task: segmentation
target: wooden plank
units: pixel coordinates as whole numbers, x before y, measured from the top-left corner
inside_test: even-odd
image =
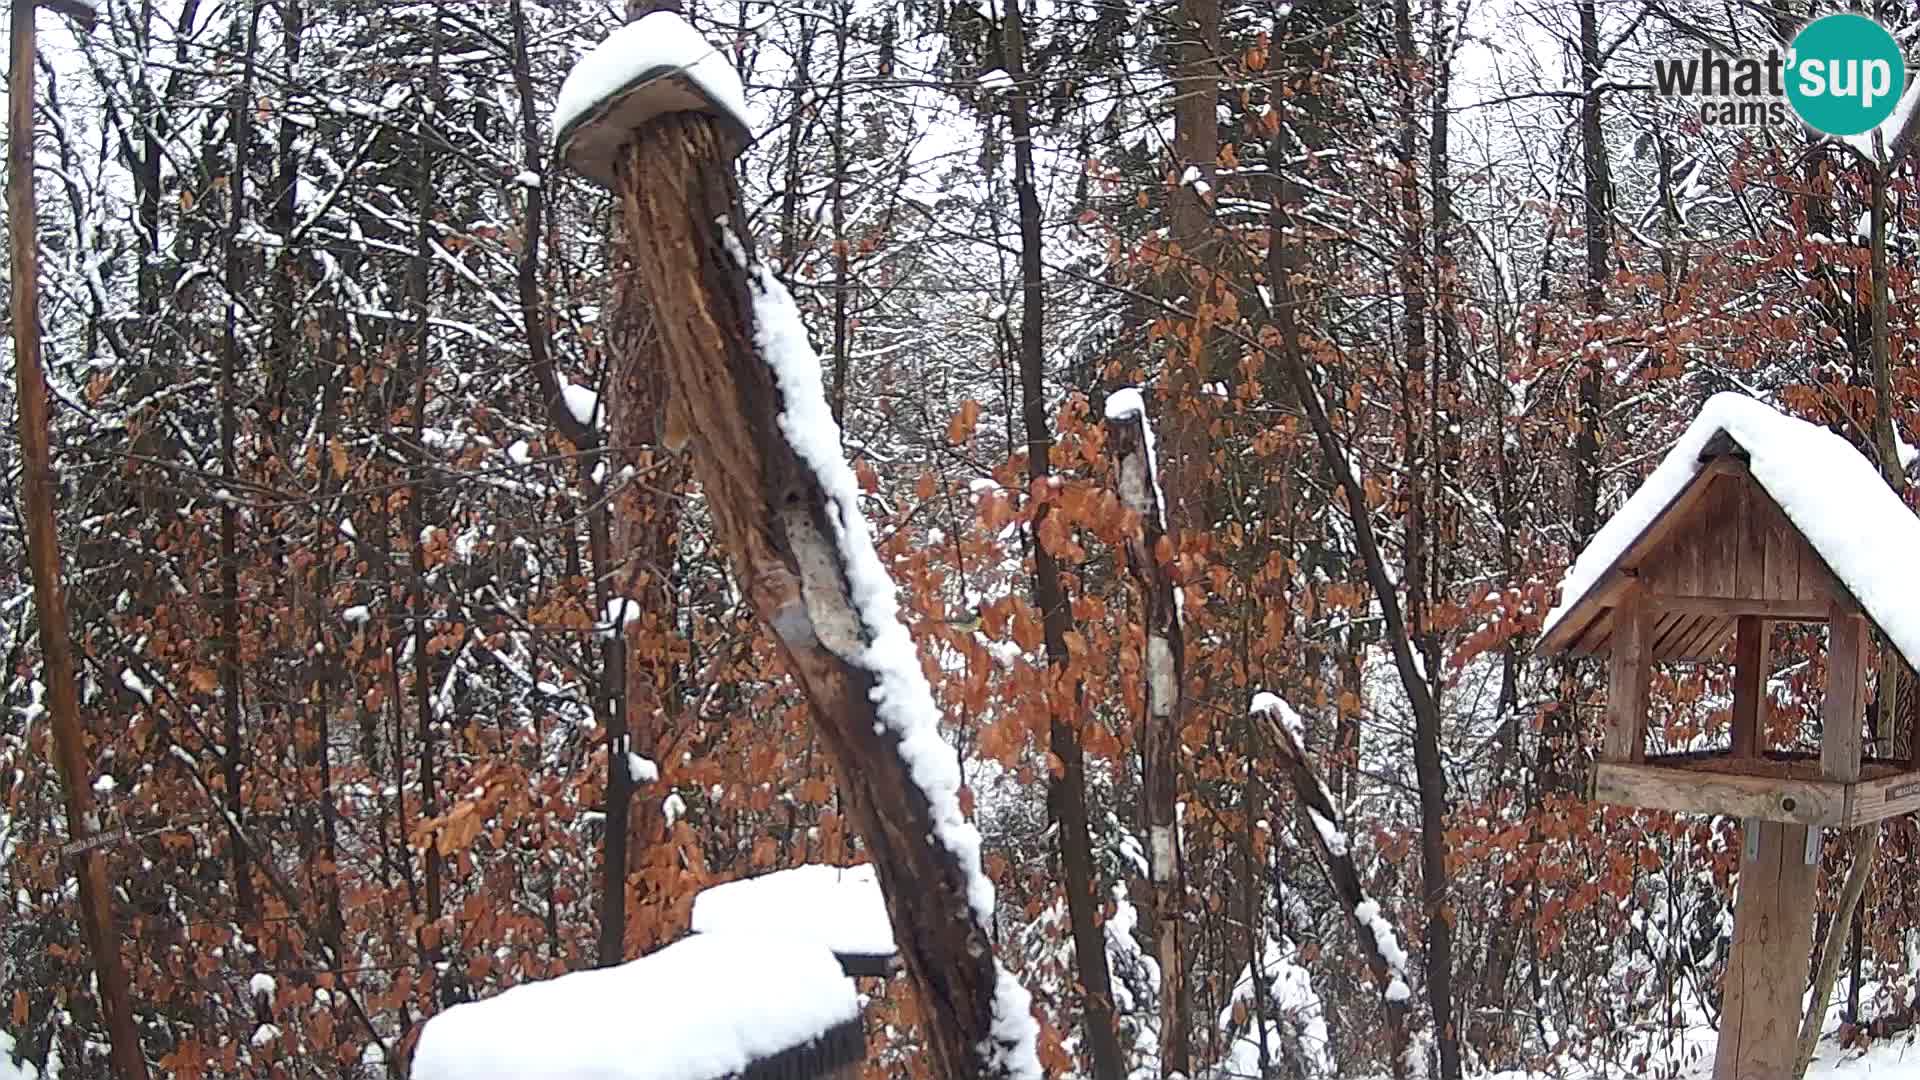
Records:
[[[1584,627],[1578,636],[1569,641],[1567,651],[1582,655],[1603,655],[1603,645],[1611,635],[1612,623],[1612,609],[1598,610],[1598,614]]]
[[[1549,653],[1563,651],[1593,651],[1584,644],[1584,639],[1593,633],[1596,625],[1604,622],[1609,609],[1617,603],[1618,596],[1635,580],[1630,571],[1616,571],[1603,578],[1577,607],[1556,623],[1536,646],[1536,651]]]
[[[1835,780],[1854,781],[1860,776],[1868,646],[1865,618],[1853,611],[1850,603],[1837,600],[1833,604],[1829,624],[1828,686],[1822,710],[1821,766],[1824,775]]]
[[[1663,552],[1656,552],[1649,557],[1649,562],[1657,566],[1663,563],[1671,571],[1660,578],[1661,587],[1670,586],[1675,593],[1709,593],[1715,591],[1708,582],[1706,553],[1707,511],[1713,502],[1710,477],[1708,491],[1702,497],[1698,508],[1688,522],[1675,528],[1671,541]]]
[[[1756,500],[1755,518],[1764,524],[1766,549],[1765,592],[1768,597],[1784,600],[1799,600],[1799,562],[1800,538],[1769,498]]]
[[[1714,658],[1719,650],[1719,645],[1731,631],[1734,621],[1731,617],[1719,618],[1703,617],[1701,623],[1691,635],[1676,644],[1675,659],[1705,660]]]
[[[1825,622],[1830,615],[1830,606],[1826,601],[1814,602],[1801,601],[1796,597],[1781,599],[1724,597],[1700,595],[1669,595],[1650,593],[1647,597],[1647,604],[1656,611],[1719,616],[1755,616],[1777,621]]]
[[[1769,671],[1770,624],[1755,616],[1742,616],[1737,620],[1731,730],[1731,753],[1736,758],[1755,758],[1766,748],[1764,721],[1767,679]]]
[[[1847,816],[1847,785],[1833,781],[1789,779],[1701,771],[1665,766],[1601,761],[1592,770],[1591,796],[1594,800],[1612,804],[1689,813],[1717,814],[1804,825],[1840,825]]]
[[[1761,600],[1767,598],[1766,565],[1766,549],[1767,525],[1758,513],[1762,498],[1750,476],[1738,482],[1738,519],[1739,533],[1736,595],[1747,600]]]
[[[1732,947],[1724,980],[1721,1024],[1713,1072],[1714,1080],[1776,1080],[1793,1075],[1802,997],[1810,967],[1814,885],[1818,867],[1806,861],[1807,826],[1765,821],[1746,824],[1757,832],[1757,843],[1744,845],[1735,906]]]
[[[1706,595],[1731,597],[1738,596],[1737,572],[1740,556],[1740,541],[1741,491],[1748,483],[1746,476],[1723,476],[1716,479],[1712,501],[1703,517],[1706,530],[1703,557],[1707,562],[1703,579],[1708,584],[1701,592]]]
[[[1630,544],[1599,579],[1603,586],[1621,572],[1637,570],[1648,555],[1658,549],[1676,527],[1688,519],[1714,477],[1730,473],[1745,474],[1745,466],[1731,458],[1720,458],[1706,465],[1662,510],[1637,540]],[[1587,612],[1611,605],[1601,602],[1597,588],[1577,601],[1554,633],[1544,636],[1536,651],[1563,651],[1566,647],[1566,636],[1557,632],[1566,623],[1584,624],[1591,617]]]
[[[1920,771],[1907,771],[1888,777],[1863,781],[1853,786],[1852,795],[1848,802],[1845,825],[1850,827],[1867,824],[1920,810]]]
[[[1708,620],[1708,616],[1683,614],[1666,625],[1666,629],[1654,638],[1654,655],[1664,658],[1674,656],[1680,641],[1684,638],[1689,638],[1701,629],[1703,622]]]
[[[1600,755],[1602,761],[1638,761],[1644,758],[1644,731],[1647,719],[1652,661],[1650,612],[1644,603],[1643,590],[1637,585],[1627,591],[1614,611],[1615,629],[1609,663],[1609,690],[1606,728]]]

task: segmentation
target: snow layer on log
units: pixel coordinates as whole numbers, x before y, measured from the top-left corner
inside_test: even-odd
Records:
[[[675,12],[656,11],[619,28],[574,64],[559,92],[552,117],[552,130],[558,134],[650,70],[676,68],[697,84],[715,105],[725,110],[743,129],[752,130],[740,76],[722,54]]]
[[[519,985],[491,998],[455,1006],[427,1021],[410,1070],[414,1080],[715,1080],[818,1037],[859,1014],[855,986],[825,946],[784,937],[733,933],[692,936],[630,963]]]
[[[889,956],[896,952],[891,924],[873,865],[850,866],[806,865],[705,888],[694,899],[690,925],[696,933],[747,931],[770,933],[824,945],[838,954],[857,956]]]
[[[1911,665],[1920,663],[1920,578],[1912,570],[1913,553],[1920,550],[1920,522],[1869,463],[1847,441],[1827,429],[1784,414],[1743,393],[1716,393],[1661,463],[1581,553],[1563,580],[1560,602],[1548,615],[1541,632],[1543,637],[1597,585],[1608,570],[1701,470],[1700,452],[1722,431],[1749,455],[1749,471]]]
[[[871,692],[879,720],[898,738],[897,751],[927,800],[935,832],[929,840],[943,846],[966,877],[968,903],[979,927],[993,926],[995,888],[982,869],[980,833],[962,814],[959,797],[962,780],[957,752],[939,734],[940,715],[913,641],[899,616],[895,587],[874,546],[870,528],[859,505],[859,482],[841,450],[841,433],[826,400],[821,366],[790,293],[765,265],[747,258],[724,223],[720,225],[736,259],[749,275],[753,295],[756,344],[775,377],[782,400],[781,429],[798,457],[811,469],[827,501],[838,551],[865,647],[844,659],[869,673],[875,683]],[[1031,1013],[1030,995],[995,958],[996,983],[992,1032],[996,1046],[980,1048],[994,1058],[989,1063],[1014,1078],[1041,1077],[1037,1048],[1038,1026]]]

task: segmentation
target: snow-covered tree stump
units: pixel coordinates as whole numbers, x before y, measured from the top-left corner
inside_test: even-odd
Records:
[[[1036,1028],[1025,990],[997,963],[989,936],[994,890],[981,869],[978,833],[961,814],[957,755],[938,734],[939,714],[860,507],[858,484],[840,449],[840,432],[825,401],[820,366],[786,288],[751,255],[732,166],[745,120],[737,76],[676,14],[656,12],[624,28],[578,65],[562,90],[556,121],[562,154],[594,175],[597,152],[576,159],[573,148],[620,146],[610,179],[628,238],[624,254],[650,297],[669,399],[667,429],[683,437],[717,535],[760,619],[779,642],[837,768],[844,803],[876,866],[904,967],[918,994],[926,1041],[938,1077],[1037,1077]]]
[[[1177,816],[1179,748],[1186,715],[1184,639],[1177,585],[1172,572],[1174,550],[1167,526],[1166,500],[1160,484],[1153,431],[1140,390],[1130,387],[1110,394],[1105,407],[1109,453],[1113,460],[1122,504],[1139,518],[1126,540],[1126,558],[1141,592],[1146,643],[1145,715],[1141,726],[1144,798],[1148,815],[1155,950],[1161,969],[1162,1068],[1188,1058],[1186,1026],[1190,1017],[1189,984],[1182,941],[1186,887]]]

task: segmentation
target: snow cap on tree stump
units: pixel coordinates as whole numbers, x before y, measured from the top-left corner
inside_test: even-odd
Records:
[[[522,984],[489,998],[452,1007],[426,1022],[411,1063],[411,1080],[674,1080],[823,1080],[857,1073],[866,1051],[856,989],[830,950],[818,944],[758,933],[696,934],[629,963]]]
[[[729,152],[736,155],[753,140],[741,79],[722,52],[703,38],[675,10],[659,9],[621,27],[577,62],[562,85],[553,114],[556,148],[563,160],[586,178],[613,188],[622,152],[638,130],[657,117],[676,112],[696,112],[716,118]]]

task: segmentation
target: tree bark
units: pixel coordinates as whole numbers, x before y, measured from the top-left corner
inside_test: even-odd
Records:
[[[34,0],[15,0],[11,13],[7,181],[12,329],[26,537],[44,661],[47,711],[56,765],[63,784],[70,847],[86,843],[100,830],[92,799],[91,773],[81,721],[56,522],[48,388],[42,361],[39,319],[37,209],[33,187],[36,48]],[[128,976],[122,959],[102,847],[92,846],[75,853],[82,934],[94,964],[98,992],[108,1031],[112,1069],[119,1080],[147,1080],[149,1073],[135,1021]]]
[[[1283,171],[1278,174],[1268,241],[1268,278],[1275,293],[1279,360],[1304,410],[1332,480],[1342,493],[1368,583],[1381,609],[1385,637],[1415,718],[1414,755],[1421,816],[1421,877],[1426,920],[1426,982],[1443,1080],[1458,1080],[1462,1069],[1452,1015],[1452,955],[1454,914],[1450,906],[1445,825],[1449,811],[1439,743],[1441,720],[1438,706],[1416,656],[1396,588],[1374,533],[1365,493],[1336,434],[1309,369],[1297,312],[1298,250],[1294,247],[1293,184]],[[1269,160],[1286,161],[1286,124],[1281,115]],[[1285,94],[1272,95],[1273,108],[1284,115]]]
[[[1180,739],[1187,715],[1184,633],[1172,564],[1176,548],[1169,534],[1156,476],[1160,464],[1151,457],[1147,417],[1137,412],[1108,418],[1108,450],[1113,459],[1121,503],[1138,517],[1126,540],[1126,562],[1141,591],[1145,655],[1145,708],[1141,726],[1144,801],[1147,813],[1156,959],[1161,967],[1161,1016],[1163,1048],[1170,1028],[1180,1031],[1183,1057],[1191,1058],[1183,1043],[1191,1025],[1190,987],[1183,944],[1185,871],[1177,811]]]
[[[1042,501],[1032,522],[1033,599],[1041,614],[1044,646],[1053,685],[1047,694],[1050,751],[1057,762],[1048,773],[1048,806],[1055,824],[1081,996],[1085,1038],[1091,1050],[1096,1077],[1117,1080],[1126,1074],[1115,1026],[1110,972],[1095,880],[1086,788],[1086,762],[1077,723],[1084,712],[1084,689],[1071,667],[1067,641],[1071,612],[1057,560],[1044,541],[1043,525],[1052,508]],[[1015,183],[1021,241],[1022,305],[1019,364],[1030,490],[1042,493],[1051,470],[1052,437],[1047,416],[1044,383],[1044,285],[1042,221],[1035,176],[1032,121],[1025,74],[1026,46],[1021,0],[1008,0],[1005,21],[1005,60],[1014,88],[1008,95],[1009,124],[1014,145]],[[1060,681],[1072,682],[1069,698]],[[1167,1034],[1163,1025],[1162,1040],[1164,1058]]]
[[[1349,917],[1364,948],[1368,967],[1382,995],[1387,1022],[1392,1073],[1396,1078],[1409,1075],[1407,1052],[1410,1045],[1408,998],[1395,998],[1392,988],[1396,974],[1389,964],[1376,925],[1356,914],[1367,898],[1349,848],[1343,843],[1336,847],[1311,816],[1316,814],[1343,836],[1348,835],[1344,818],[1334,804],[1324,782],[1293,735],[1274,712],[1255,709],[1253,715],[1258,719],[1289,779],[1321,869]]]
[[[903,752],[929,768],[929,738],[905,748],[875,699],[884,669],[872,665],[864,646],[879,629],[866,622],[848,583],[846,534],[866,530],[856,508],[832,498],[781,422],[786,400],[759,343],[753,278],[765,271],[746,255],[738,186],[716,121],[697,113],[658,116],[636,133],[620,172],[618,202],[630,239],[626,253],[654,301],[665,377],[676,407],[686,411],[693,469],[703,488],[717,536],[758,616],[781,646],[787,665],[810,702],[820,736],[834,759],[848,812],[871,852],[909,979],[917,992],[934,1074],[942,1078],[1035,1076],[1025,996],[994,958],[979,886],[977,853],[956,851],[970,830],[946,802],[936,805]]]

